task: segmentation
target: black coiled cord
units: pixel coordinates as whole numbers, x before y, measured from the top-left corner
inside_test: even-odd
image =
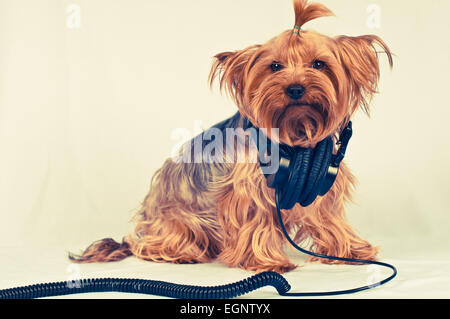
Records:
[[[273,272],[263,272],[238,282],[226,285],[208,287],[183,285],[160,281],[137,279],[120,279],[116,278],[84,279],[75,284],[69,286],[66,281],[52,283],[40,284],[8,289],[0,290],[0,299],[26,299],[47,297],[72,294],[98,292],[113,292],[136,293],[153,295],[183,299],[227,299],[237,297],[265,286],[271,286],[275,287],[279,294],[283,294],[290,289],[289,283],[280,274]]]
[[[397,273],[396,268],[390,264],[374,261],[327,256],[307,251],[300,247],[291,239],[286,230],[282,218],[279,203],[279,192],[276,188],[275,199],[279,222],[283,232],[289,243],[302,252],[320,258],[377,265],[393,269],[393,274],[387,278],[377,283],[347,290],[324,292],[312,292],[288,293],[291,287],[285,278],[276,272],[263,272],[238,282],[219,286],[197,286],[177,284],[162,281],[135,279],[102,278],[98,279],[83,279],[69,285],[67,281],[39,284],[7,289],[0,290],[0,299],[26,299],[95,292],[115,292],[147,294],[182,299],[228,299],[237,297],[266,286],[273,286],[281,296],[291,297],[302,296],[324,296],[354,293],[379,286],[393,279]]]

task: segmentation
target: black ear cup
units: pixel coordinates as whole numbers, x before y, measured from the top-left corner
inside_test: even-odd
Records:
[[[314,150],[314,156],[310,171],[309,172],[307,182],[301,195],[299,201],[302,206],[306,206],[306,202],[308,199],[313,189],[317,182],[318,177],[322,166],[322,162],[325,155],[327,139],[318,143]]]
[[[315,156],[319,157],[315,161],[317,169],[311,169],[310,178],[308,184],[311,188],[308,194],[308,190],[305,190],[305,192],[299,200],[300,204],[305,207],[310,205],[316,199],[320,192],[321,188],[320,188],[326,175],[331,163],[332,154],[333,148],[333,142],[331,138],[326,138],[319,147],[318,151]]]
[[[331,138],[327,138],[319,143],[314,149],[310,148],[306,148],[296,147],[292,153],[289,168],[289,174],[285,180],[279,180],[278,186],[280,190],[280,207],[283,209],[291,209],[298,203],[305,207],[309,205],[315,200],[318,195],[320,190],[319,186],[322,184],[322,180],[325,176],[331,161],[333,148],[333,143]]]
[[[339,140],[336,145],[340,145],[336,154],[333,154],[334,148],[334,141],[332,137],[328,137],[318,143],[315,148],[294,147],[278,144],[280,153],[278,171],[273,174],[266,174],[267,184],[269,187],[278,189],[279,201],[280,208],[287,210],[291,209],[298,203],[304,207],[308,206],[313,203],[317,196],[323,196],[329,191],[333,184],[339,171],[339,167],[340,163],[344,157],[347,145],[352,135],[352,124],[350,120],[339,135]],[[257,143],[258,149],[261,152],[268,148],[264,148]],[[254,127],[249,120],[246,127]],[[262,167],[265,165],[259,161]],[[271,141],[267,139],[270,146]]]
[[[290,173],[287,180],[281,185],[281,200],[280,204],[283,209],[290,209],[294,207],[297,202],[306,182],[311,163],[311,159],[313,155],[313,149],[298,148],[294,153],[293,158],[291,162],[290,169]]]

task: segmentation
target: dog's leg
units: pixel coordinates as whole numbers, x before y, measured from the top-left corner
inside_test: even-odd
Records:
[[[283,248],[285,241],[282,233],[277,225],[276,215],[273,204],[273,192],[266,186],[266,182],[257,165],[253,164],[237,164],[222,191],[218,205],[218,218],[223,230],[223,248],[217,259],[231,267],[238,267],[258,272],[267,271],[274,271],[280,273],[294,269],[295,265],[291,263]]]
[[[154,261],[181,263],[210,262],[215,258],[219,250],[221,236],[219,230],[215,209],[214,201],[207,189],[200,189],[203,182],[197,178],[206,168],[202,164],[184,163],[176,163],[168,159],[163,166],[156,174],[153,180],[151,189],[143,205],[142,211],[136,217],[137,224],[134,234],[127,238],[132,253],[139,258]]]
[[[314,204],[309,207],[303,209],[300,228],[302,233],[301,237],[309,236],[314,240],[312,248],[316,253],[340,257],[362,259],[374,260],[377,254],[378,249],[359,237],[345,219],[345,203],[351,199],[351,193],[354,182],[354,178],[344,163],[342,162],[340,172],[335,183],[330,191],[323,198],[318,198]],[[344,263],[339,261],[335,261],[312,257],[309,261],[319,261],[325,263]]]

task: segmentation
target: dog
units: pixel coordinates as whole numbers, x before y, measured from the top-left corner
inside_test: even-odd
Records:
[[[236,267],[257,272],[272,271],[283,273],[298,267],[291,262],[284,249],[286,241],[278,223],[273,189],[268,187],[259,162],[249,160],[254,149],[241,150],[234,153],[232,161],[226,153],[220,161],[194,161],[195,153],[180,160],[168,159],[152,178],[150,189],[134,219],[136,223],[135,231],[118,243],[109,237],[95,242],[79,255],[69,254],[71,261],[81,263],[118,261],[132,255],[152,262],[189,263],[203,263],[218,261],[230,267]],[[213,127],[223,132],[227,129],[245,129],[246,120],[267,131],[278,130],[269,137],[289,146],[314,147],[322,140],[330,136],[337,136],[358,109],[368,113],[371,99],[375,94],[380,76],[379,53],[386,54],[391,69],[393,65],[392,53],[382,39],[374,35],[329,37],[303,28],[304,24],[313,19],[334,15],[327,7],[318,3],[310,3],[306,0],[294,0],[295,22],[293,29],[287,30],[263,44],[252,45],[242,50],[219,53],[215,56],[209,77],[210,84],[218,82],[222,90],[233,99],[238,109],[237,114]],[[357,235],[345,219],[345,205],[351,198],[355,183],[355,178],[343,161],[335,182],[329,192],[305,208],[297,204],[291,209],[282,211],[287,231],[294,235],[294,242],[301,243],[308,239],[314,252],[319,254],[358,259],[375,260],[379,249]],[[320,260],[316,257],[309,257],[309,262],[340,263],[344,261]],[[195,143],[192,139],[182,153],[193,151]],[[244,161],[236,161],[237,155],[243,155]],[[203,148],[209,144],[203,140]]]

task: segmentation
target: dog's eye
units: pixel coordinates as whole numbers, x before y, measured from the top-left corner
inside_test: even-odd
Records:
[[[312,64],[312,68],[319,70],[322,70],[326,65],[327,64],[323,61],[319,60],[314,60]]]
[[[277,72],[284,68],[279,62],[275,61],[271,64],[271,66],[270,67],[272,71],[273,72]]]

